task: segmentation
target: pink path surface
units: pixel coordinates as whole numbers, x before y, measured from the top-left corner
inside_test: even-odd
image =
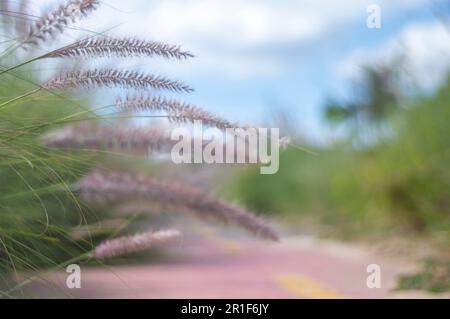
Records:
[[[206,239],[187,239],[176,247],[172,247],[165,259],[133,265],[90,268],[82,266],[81,289],[68,289],[65,282],[68,274],[64,272],[52,274],[46,278],[46,282],[35,282],[27,289],[32,297],[111,298],[387,298],[399,296],[390,292],[395,283],[395,276],[400,272],[405,270],[402,265],[373,256],[359,249],[347,247],[336,243],[330,243],[299,237],[285,238],[279,243],[271,243],[249,240],[228,240],[214,237]],[[379,264],[381,268],[382,287],[378,289],[369,289],[366,284],[367,275],[366,266],[373,263]]]

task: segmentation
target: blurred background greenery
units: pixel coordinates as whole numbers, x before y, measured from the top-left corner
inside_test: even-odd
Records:
[[[350,129],[345,136],[326,146],[306,145],[311,154],[292,147],[280,154],[280,171],[274,175],[260,175],[258,168],[244,168],[227,183],[226,192],[239,199],[251,208],[282,219],[306,232],[313,230],[324,236],[331,236],[349,240],[385,239],[391,237],[420,238],[437,247],[442,252],[437,261],[427,261],[423,274],[402,278],[400,287],[405,288],[426,288],[433,291],[445,291],[449,289],[450,269],[448,255],[450,244],[450,107],[450,80],[434,94],[427,96],[404,97],[394,88],[385,86],[395,72],[382,68],[371,68],[366,70],[362,85],[364,93],[356,97],[355,101],[340,103],[325,103],[324,116],[332,126],[345,122]],[[436,278],[429,276],[431,265],[439,265],[441,275]],[[298,137],[296,144],[304,146],[304,140]]]

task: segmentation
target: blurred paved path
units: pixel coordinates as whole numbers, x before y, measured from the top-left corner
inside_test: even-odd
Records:
[[[65,288],[66,273],[53,274],[50,278],[51,284],[35,283],[30,286],[33,297],[54,297],[58,296],[94,298],[360,298],[407,297],[423,297],[423,294],[394,294],[388,291],[393,287],[396,274],[406,271],[405,265],[394,263],[371,255],[361,249],[351,248],[337,243],[318,241],[310,238],[300,237],[283,238],[281,243],[270,243],[248,239],[232,240],[221,238],[211,233],[205,233],[203,238],[186,239],[177,246],[172,248],[164,260],[143,263],[130,266],[115,266],[106,268],[82,268],[82,289],[71,289]],[[369,289],[366,285],[366,266],[373,263],[381,265],[382,289]]]

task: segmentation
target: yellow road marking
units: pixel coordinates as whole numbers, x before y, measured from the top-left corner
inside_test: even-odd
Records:
[[[306,276],[296,275],[280,275],[275,277],[275,281],[282,287],[287,290],[291,293],[296,297],[308,298],[317,299],[339,299],[348,298],[347,296],[343,295],[311,278]]]
[[[234,255],[243,253],[245,250],[244,246],[243,245],[239,243],[234,241],[229,240],[227,241],[222,241],[217,243],[224,252]]]
[[[226,239],[223,239],[218,236],[216,232],[209,228],[202,228],[200,232],[202,233],[203,237],[207,239],[215,245],[222,251],[225,253],[232,255],[238,255],[243,253],[246,249],[246,247],[238,241]]]

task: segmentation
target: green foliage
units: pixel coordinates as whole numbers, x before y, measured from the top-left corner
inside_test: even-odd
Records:
[[[363,225],[373,214],[371,205],[374,200],[371,196],[363,176],[367,171],[367,164],[370,160],[370,156],[365,154],[352,153],[345,150],[331,149],[314,149],[315,155],[307,154],[295,149],[290,149],[280,154],[280,168],[277,174],[271,175],[260,175],[258,170],[250,169],[241,174],[233,194],[247,205],[268,214],[284,215],[290,217],[296,217],[302,220],[311,220],[326,225],[335,225],[342,235],[347,235],[361,231],[361,227],[367,227],[367,224]]]
[[[325,106],[325,117],[331,124],[344,123],[348,123],[352,120],[351,125],[358,129],[363,129],[369,126],[381,124],[392,112],[398,108],[398,100],[396,92],[396,69],[388,65],[378,65],[376,66],[369,66],[364,68],[363,77],[359,85],[354,88],[355,95],[352,101],[344,103],[333,101],[329,101]]]
[[[344,122],[353,117],[356,115],[355,108],[354,106],[345,105],[341,105],[340,103],[334,101],[330,101],[326,103],[325,112],[325,117],[329,122],[333,124],[337,124],[343,122]]]
[[[448,105],[450,98],[450,82],[448,82],[436,96],[413,107],[396,118],[397,134],[391,143],[387,143],[380,152],[379,165],[384,174],[379,186],[380,190],[384,190],[384,197],[392,215],[406,222],[416,230],[432,233],[444,239],[450,239],[449,233],[450,225],[450,172],[447,167],[450,162],[450,127],[448,123],[450,112]]]
[[[0,105],[5,105],[0,110],[0,275],[10,271],[31,270],[40,267],[54,266],[81,253],[90,247],[90,243],[76,242],[70,237],[70,232],[74,226],[99,219],[100,216],[92,214],[79,202],[72,190],[72,185],[96,160],[92,154],[69,154],[48,149],[40,143],[40,135],[58,124],[78,119],[87,115],[84,103],[74,102],[63,96],[57,96],[47,92],[40,92],[23,98],[15,99],[36,88],[30,82],[30,77],[26,80],[4,74],[0,91]]]
[[[424,261],[422,269],[418,272],[414,274],[402,275],[399,279],[397,290],[415,290],[422,289],[435,293],[450,292],[450,262],[441,261],[433,259],[428,259]]]
[[[369,147],[355,149],[350,143],[336,144],[326,148],[313,149],[317,155],[311,155],[292,148],[281,154],[279,172],[274,175],[260,175],[257,169],[248,169],[240,174],[234,193],[246,204],[268,213],[289,215],[305,219],[312,219],[332,226],[346,236],[359,235],[386,234],[396,231],[419,233],[429,236],[441,243],[448,244],[450,240],[450,172],[448,164],[450,160],[450,126],[448,122],[450,111],[448,104],[450,100],[450,81],[434,96],[427,100],[419,101],[407,109],[402,109],[389,119],[394,133]]]

